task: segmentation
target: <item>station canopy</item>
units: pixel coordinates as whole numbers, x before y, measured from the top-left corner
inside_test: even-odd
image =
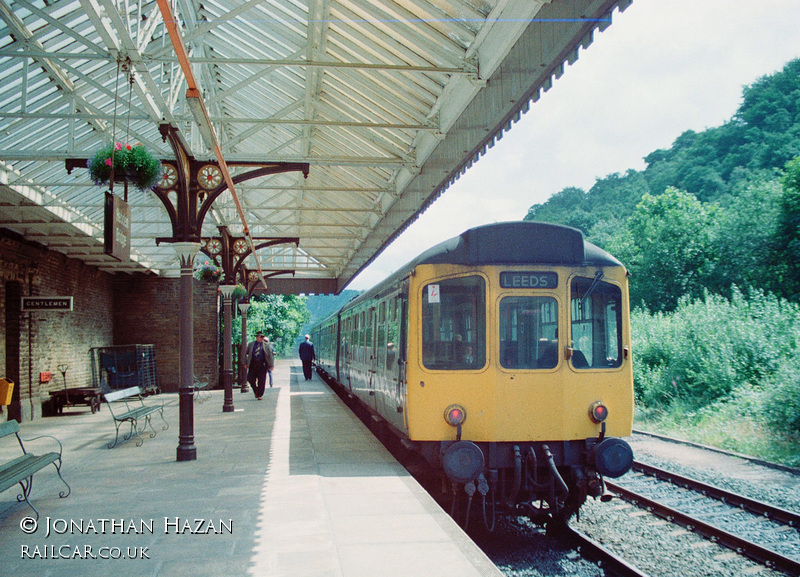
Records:
[[[111,273],[178,276],[178,256],[170,241],[175,233],[163,199],[152,190],[128,189],[131,218],[130,260],[118,260],[104,253],[105,187],[93,184],[83,162],[102,146],[115,142],[143,145],[167,165],[177,156],[165,135],[165,126],[179,139],[191,159],[217,167],[222,154],[232,177],[271,163],[306,163],[308,170],[269,174],[240,182],[216,197],[195,240],[202,246],[225,231],[232,238],[279,239],[247,257],[245,267],[267,271],[283,292],[338,292],[398,235],[534,103],[593,40],[593,35],[610,24],[613,10],[626,8],[628,0],[109,0],[0,0],[0,228]],[[194,76],[195,92],[179,55],[181,44]]]

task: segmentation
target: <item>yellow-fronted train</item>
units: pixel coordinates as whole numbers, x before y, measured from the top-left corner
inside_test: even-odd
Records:
[[[506,222],[478,227],[433,247],[315,327],[312,332],[317,352],[317,370],[327,379],[341,387],[446,478],[468,512],[473,500],[481,504],[485,523],[491,528],[498,512],[529,516],[536,523],[564,524],[588,498],[604,495],[604,477],[619,477],[630,469],[634,454],[623,438],[632,432],[633,394],[627,270],[617,259],[584,239],[580,231],[564,226],[533,222]]]

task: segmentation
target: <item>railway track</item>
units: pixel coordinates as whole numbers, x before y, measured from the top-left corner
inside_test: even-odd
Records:
[[[622,498],[661,517],[707,537],[769,567],[794,575],[800,574],[800,515],[762,502],[655,467],[635,461],[632,473],[614,483],[606,481],[608,490],[618,494]]]
[[[604,571],[607,577],[648,577],[648,575],[629,563],[586,535],[570,527],[566,527],[564,536],[571,546],[579,552],[581,556],[598,564]]]

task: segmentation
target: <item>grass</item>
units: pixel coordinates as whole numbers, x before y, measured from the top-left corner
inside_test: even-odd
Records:
[[[660,410],[650,410],[637,408],[634,424],[635,428],[678,438],[735,452],[794,467],[800,467],[800,438],[775,432],[753,417],[754,413],[743,399],[735,399],[698,410],[693,410],[674,402],[669,408]]]

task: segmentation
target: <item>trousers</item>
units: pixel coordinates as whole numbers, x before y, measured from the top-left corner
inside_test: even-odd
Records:
[[[251,386],[254,394],[256,398],[262,397],[265,390],[266,378],[269,371],[266,364],[259,364],[254,362],[249,368],[247,379]],[[270,386],[272,386],[271,372],[270,374]]]

